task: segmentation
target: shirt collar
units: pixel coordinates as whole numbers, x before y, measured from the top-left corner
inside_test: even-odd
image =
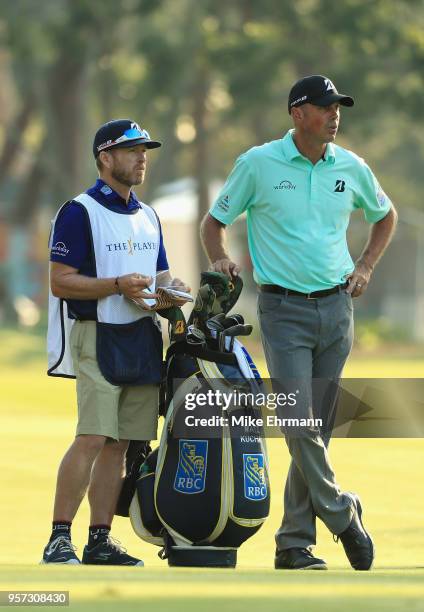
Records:
[[[328,163],[334,163],[335,161],[335,148],[333,144],[334,143],[327,143],[326,148],[325,154],[324,155],[325,161],[328,161]]]
[[[291,161],[296,158],[304,158],[297,148],[293,139],[294,129],[290,129],[285,135],[282,140],[283,151],[285,156],[288,161]],[[334,163],[335,159],[335,149],[333,143],[329,143],[326,145],[326,149],[323,160],[329,163]]]
[[[87,190],[87,194],[94,198],[94,199],[107,208],[115,212],[126,214],[134,214],[141,206],[136,196],[132,190],[130,193],[130,197],[128,202],[101,179],[99,178],[91,188]]]

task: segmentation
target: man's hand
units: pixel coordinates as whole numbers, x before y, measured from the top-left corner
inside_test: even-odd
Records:
[[[185,283],[185,282],[178,278],[173,278],[169,286],[177,290],[188,293],[192,292],[190,286]]]
[[[349,275],[346,278],[349,284],[345,292],[349,294],[354,298],[358,297],[365,292],[370,281],[371,276],[373,270],[371,266],[360,260],[359,259],[356,263],[354,271]]]
[[[169,270],[165,270],[167,271],[162,271],[157,274],[157,290],[164,289],[166,292],[166,288],[172,288],[179,291],[190,293],[192,288],[179,278],[172,278]],[[173,296],[172,299],[172,304],[177,306],[181,306],[185,304],[187,300]],[[165,294],[164,299],[167,299]]]
[[[178,278],[173,278],[168,288],[173,288],[178,291],[189,293],[191,292],[191,287],[185,283],[185,282]],[[176,306],[181,306],[188,302],[187,300],[181,297],[173,296],[172,299]]]
[[[137,300],[142,299],[149,299],[156,298],[157,295],[146,289],[154,282],[152,277],[136,273],[132,273],[118,277],[118,284],[120,293],[129,299]]]
[[[235,277],[239,275],[241,269],[239,265],[227,258],[223,258],[215,261],[211,264],[209,270],[225,274],[230,278]]]

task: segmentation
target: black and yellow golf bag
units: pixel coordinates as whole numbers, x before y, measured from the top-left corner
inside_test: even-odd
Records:
[[[251,326],[245,326],[240,315],[228,315],[228,306],[235,302],[225,276],[209,273],[202,276],[201,301],[197,300],[185,332],[171,342],[165,359],[162,401],[162,413],[165,418],[159,447],[147,455],[139,470],[135,493],[129,508],[130,520],[137,535],[148,542],[161,546],[160,557],[168,559],[169,565],[186,566],[235,567],[238,547],[261,527],[269,513],[270,497],[267,454],[262,428],[257,425],[261,412],[248,400],[261,390],[262,382],[248,352],[235,336],[250,333]],[[216,284],[227,290],[218,294]],[[210,306],[205,307],[207,294]]]

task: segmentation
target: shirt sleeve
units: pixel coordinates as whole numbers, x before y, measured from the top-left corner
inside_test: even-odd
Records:
[[[218,196],[216,200],[209,211],[212,216],[223,224],[228,225],[232,224],[237,217],[249,208],[253,201],[255,192],[255,182],[254,173],[249,163],[244,154],[238,158],[232,170]]]
[[[169,264],[168,264],[166,252],[164,244],[162,230],[161,226],[160,221],[156,214],[158,220],[160,235],[159,251],[158,254],[156,270],[158,272],[169,270]]]
[[[356,208],[363,209],[365,217],[368,223],[375,223],[384,218],[388,213],[392,206],[392,202],[385,193],[370,168],[365,162],[361,164],[359,179],[359,189],[354,202]]]
[[[88,222],[85,212],[79,204],[72,201],[63,207],[58,216],[55,223],[50,252],[50,261],[61,263],[75,268],[79,270],[87,260],[90,254],[90,242]]]

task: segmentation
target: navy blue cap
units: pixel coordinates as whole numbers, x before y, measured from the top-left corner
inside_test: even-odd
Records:
[[[120,119],[108,122],[101,126],[95,134],[93,145],[93,154],[95,158],[103,151],[117,147],[128,147],[140,144],[145,144],[146,148],[151,149],[160,147],[162,143],[158,141],[151,140],[149,133],[143,129],[136,123],[128,119]]]
[[[350,107],[354,105],[354,101],[352,97],[339,93],[330,79],[321,75],[311,75],[303,78],[297,81],[290,90],[288,101],[288,112],[290,113],[291,109],[302,105],[308,103],[318,106],[328,106],[336,102],[341,105]]]

